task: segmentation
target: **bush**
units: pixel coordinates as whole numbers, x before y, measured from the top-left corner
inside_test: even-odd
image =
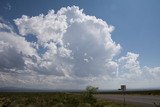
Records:
[[[96,104],[96,98],[92,95],[94,94],[98,91],[98,87],[88,86],[87,86],[85,91],[84,91],[82,95],[83,97],[83,102],[90,103],[92,106],[95,102]]]
[[[159,104],[155,103],[153,104],[157,107],[160,107],[160,102]]]

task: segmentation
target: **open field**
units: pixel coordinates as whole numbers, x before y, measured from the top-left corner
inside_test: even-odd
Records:
[[[70,91],[72,92],[0,92],[0,107],[122,107],[124,106],[123,101],[123,95],[121,91],[115,91],[109,92],[105,91],[101,91],[96,94],[93,95],[93,93],[91,94],[86,91],[80,91],[76,92]],[[147,91],[127,91],[125,96],[125,100],[126,102],[125,107],[155,107],[154,103],[160,104],[160,91],[158,90],[149,90]]]
[[[123,107],[123,104],[119,103],[114,103],[111,101],[103,100],[94,98],[94,97],[87,96],[83,93],[61,93],[43,92],[7,92],[1,92],[0,95],[0,107]],[[135,107],[137,106],[129,105],[124,106],[127,107]]]

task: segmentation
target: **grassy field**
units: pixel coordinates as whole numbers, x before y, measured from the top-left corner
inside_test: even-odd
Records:
[[[1,92],[0,95],[0,107],[123,107],[123,104],[114,103],[109,101],[101,100],[97,99],[92,96],[85,95],[87,94],[85,93],[60,93],[42,92]],[[130,105],[125,105],[125,107],[134,107],[136,106]]]

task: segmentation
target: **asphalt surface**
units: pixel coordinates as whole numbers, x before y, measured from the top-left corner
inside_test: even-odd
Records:
[[[159,104],[160,102],[160,96],[156,96],[155,94],[155,96],[151,95],[125,95],[125,101],[126,103],[136,105],[140,107],[155,107],[154,103],[155,103]],[[119,95],[107,94],[97,94],[99,95],[95,95],[95,97],[102,99],[113,101],[122,103],[124,102],[124,98],[123,95]]]

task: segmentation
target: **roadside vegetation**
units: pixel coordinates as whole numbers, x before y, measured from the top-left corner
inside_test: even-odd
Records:
[[[155,103],[154,102],[155,107],[160,107],[160,102],[159,104]]]
[[[0,95],[0,107],[124,107],[124,105],[122,104],[114,103],[110,101],[103,100],[97,99],[92,95],[96,93],[97,93],[98,88],[96,87],[95,87],[90,86],[86,87],[86,90],[80,93],[62,93],[44,92],[7,92],[1,92]],[[125,107],[134,107],[136,106],[130,105],[125,105]]]

